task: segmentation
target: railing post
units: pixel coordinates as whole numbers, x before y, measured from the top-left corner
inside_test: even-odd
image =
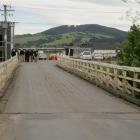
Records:
[[[81,77],[91,81],[95,81],[96,85],[98,86],[98,85],[102,86],[108,90],[112,89],[111,90],[111,92],[117,92],[117,94],[119,94],[123,96],[124,96],[125,93],[126,98],[128,96],[139,98],[139,96],[135,96],[140,94],[140,78],[139,80],[140,73],[140,68],[135,68],[123,66],[115,65],[106,63],[96,62],[97,61],[89,62],[89,61],[73,59],[69,58],[62,58],[63,62],[64,63],[58,62],[59,66],[65,69],[66,65],[68,67],[66,68],[72,72],[73,72]],[[132,73],[132,72],[134,73],[133,77],[126,73]],[[123,92],[124,94],[122,94]]]
[[[110,72],[110,68],[108,67],[107,67],[107,76],[106,74],[107,78]],[[109,82],[107,80],[106,84],[108,88],[109,86]]]
[[[136,95],[135,88],[137,88],[137,82],[136,84],[135,79],[138,79],[138,73],[134,72],[134,76],[133,87],[133,96],[135,97],[136,96],[135,93]]]
[[[0,92],[2,88],[2,66],[0,64]]]
[[[123,93],[126,93],[126,88],[127,80],[126,82],[125,78],[127,75],[127,74],[126,70],[123,70],[123,77],[122,81],[123,87]]]
[[[12,74],[14,69],[15,69],[18,62],[17,59],[17,57],[13,57],[15,58],[11,58],[11,60],[7,60],[7,61],[1,63],[0,66],[0,93],[3,89],[4,87],[5,89],[5,85],[6,85],[8,81],[11,76],[11,74]]]
[[[117,71],[118,71],[116,67],[114,68],[114,80],[117,81],[118,75]],[[117,82],[116,85],[114,85],[115,90],[117,90],[117,88],[119,86]],[[116,86],[117,85],[117,86]]]
[[[97,79],[98,75],[98,71],[97,68],[98,70],[96,63],[95,66],[95,81],[97,86],[98,84],[98,77]]]

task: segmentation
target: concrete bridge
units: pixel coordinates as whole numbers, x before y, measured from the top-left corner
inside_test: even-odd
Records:
[[[80,78],[57,67],[55,62],[41,61],[37,63],[20,63],[17,68],[12,81],[5,93],[9,98],[8,102],[2,114],[0,114],[0,140],[140,140],[140,111],[139,107],[128,102],[124,100],[118,98],[110,94],[106,91]],[[9,63],[1,65],[1,68],[5,67],[1,72],[3,76],[1,79],[0,83],[5,85],[6,81],[11,77],[13,71],[17,65],[17,61],[15,57],[13,60],[9,60]],[[87,72],[87,67],[90,65],[85,65],[84,62],[79,63],[75,61],[60,59],[57,64],[64,69],[66,69],[71,72],[73,67],[70,66],[77,64],[80,66],[74,68],[82,69],[82,65],[86,66],[85,72]],[[136,88],[136,81],[134,82],[135,90]],[[9,71],[5,73],[4,69]],[[80,75],[83,75],[81,71]],[[133,91],[133,96],[135,93]],[[126,80],[122,80],[126,82]]]

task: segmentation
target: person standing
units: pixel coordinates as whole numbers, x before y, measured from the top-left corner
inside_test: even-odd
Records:
[[[20,60],[20,50],[19,48],[17,52],[18,60],[19,62]]]
[[[16,50],[14,49],[12,49],[11,54],[12,57],[16,56]]]
[[[30,61],[33,62],[33,57],[34,53],[32,49],[30,51]]]
[[[28,49],[25,51],[25,61],[28,62],[29,62],[30,57],[30,53]]]
[[[38,58],[38,50],[36,50],[38,49],[34,50],[33,54],[34,58],[34,62],[36,62],[37,64]]]
[[[24,62],[24,57],[25,53],[23,49],[21,49],[20,52],[20,61],[23,62]]]

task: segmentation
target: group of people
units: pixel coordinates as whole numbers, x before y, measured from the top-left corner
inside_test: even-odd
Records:
[[[17,55],[19,60],[19,61],[24,62],[37,62],[38,60],[38,50],[36,49],[21,49],[17,50],[13,49],[11,53],[12,57]]]

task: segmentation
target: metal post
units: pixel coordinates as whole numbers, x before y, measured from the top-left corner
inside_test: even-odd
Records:
[[[15,48],[14,47],[14,23],[11,23],[11,49]]]
[[[4,42],[5,46],[5,62],[7,59],[7,28],[3,29],[5,30],[4,33],[4,40],[5,44]]]
[[[11,29],[11,35],[11,39],[13,37],[14,31],[13,32],[12,30],[14,30],[14,28],[15,27],[11,27],[14,26],[14,24],[13,25],[9,25],[10,22],[7,22],[7,16],[8,16],[12,15],[7,12],[15,11],[10,9],[10,8],[12,8],[7,5],[3,5],[4,9],[3,7],[3,10],[0,10],[1,11],[4,13],[2,14],[4,17],[4,23],[3,21],[4,27],[4,45],[5,49],[4,47],[5,55],[5,60],[9,59],[8,58],[7,54],[8,55],[7,53],[9,52],[7,52],[8,50],[7,46],[8,48],[7,44],[8,46],[8,42],[7,37],[8,39],[7,34],[7,30],[9,26],[11,26],[10,28],[13,28],[13,29]],[[13,42],[13,39],[9,41],[11,41],[12,41],[12,42],[10,42],[11,46],[9,47],[13,47]]]
[[[4,21],[7,22],[7,5],[4,5]]]

